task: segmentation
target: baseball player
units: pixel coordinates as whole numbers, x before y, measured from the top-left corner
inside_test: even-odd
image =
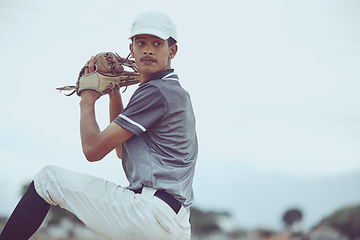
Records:
[[[130,47],[131,54],[137,64],[140,78],[140,84],[132,96],[127,106],[123,108],[120,92],[116,91],[110,95],[110,113],[111,123],[101,132],[96,121],[94,106],[97,99],[102,95],[98,91],[87,90],[81,91],[80,112],[80,128],[82,149],[89,162],[99,161],[115,148],[118,157],[122,159],[123,168],[130,185],[125,187],[102,179],[53,166],[46,166],[37,174],[10,217],[0,236],[0,240],[27,239],[39,228],[51,205],[58,205],[74,214],[87,226],[107,239],[140,240],[183,240],[190,239],[190,211],[193,201],[193,192],[192,185],[198,149],[195,127],[195,119],[189,95],[180,85],[178,76],[171,67],[171,61],[178,51],[176,27],[168,16],[159,12],[152,11],[143,13],[136,17],[131,28]],[[86,73],[94,72],[94,58],[92,57]]]

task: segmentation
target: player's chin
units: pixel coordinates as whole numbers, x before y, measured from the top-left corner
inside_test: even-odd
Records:
[[[154,75],[163,71],[167,69],[168,67],[164,62],[164,64],[157,61],[157,62],[148,63],[140,62],[140,64],[138,64],[138,69],[140,73],[145,73],[149,75]]]
[[[149,74],[154,73],[159,71],[159,68],[154,64],[142,64],[138,65],[138,68],[139,72],[145,73]]]
[[[152,69],[157,68],[157,63],[154,61],[140,61],[140,64],[137,64],[139,70],[142,69]]]

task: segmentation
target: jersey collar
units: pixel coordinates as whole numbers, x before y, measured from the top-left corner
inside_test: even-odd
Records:
[[[149,79],[149,81],[154,80],[161,79],[178,80],[178,76],[177,75],[174,71],[174,69],[169,69],[165,70],[155,75]]]

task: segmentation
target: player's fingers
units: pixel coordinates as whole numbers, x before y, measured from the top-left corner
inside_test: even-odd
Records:
[[[85,67],[84,72],[86,74],[90,73],[89,72],[89,68],[87,67]]]
[[[89,63],[89,70],[90,74],[92,72],[94,72],[94,56],[92,56]]]

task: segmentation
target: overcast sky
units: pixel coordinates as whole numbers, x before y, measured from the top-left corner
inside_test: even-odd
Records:
[[[0,214],[9,214],[18,199],[21,184],[26,183],[44,166],[51,164],[99,176],[127,185],[120,163],[113,152],[100,163],[87,163],[82,154],[79,135],[79,100],[77,96],[67,97],[56,91],[56,87],[75,83],[79,70],[89,58],[99,52],[112,51],[124,56],[128,54],[130,26],[135,16],[145,10],[159,10],[168,13],[178,27],[179,51],[172,64],[179,76],[182,86],[190,92],[197,118],[197,126],[200,148],[195,185],[199,203],[206,202],[202,197],[209,184],[204,176],[213,176],[213,182],[222,182],[245,169],[256,172],[286,174],[301,177],[325,176],[349,173],[360,169],[360,2],[356,0],[312,0],[290,1],[285,0],[209,1],[168,1],[156,0],[122,1],[108,0],[100,1],[0,0],[0,68],[1,72],[0,105],[1,116],[0,132],[0,193],[1,199]],[[105,128],[108,123],[108,98],[103,96],[96,105],[97,117],[100,127]],[[122,95],[126,104],[136,87],[132,86]]]

